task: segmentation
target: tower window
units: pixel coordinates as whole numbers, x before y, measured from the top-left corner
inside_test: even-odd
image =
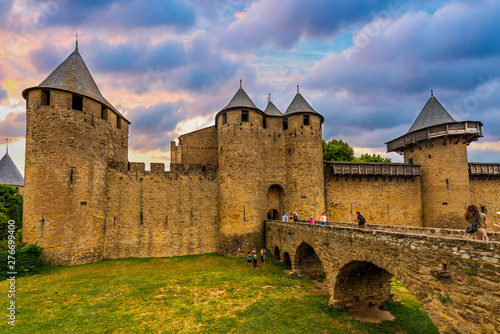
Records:
[[[283,121],[283,130],[287,130],[288,128],[288,123],[286,118],[284,118]]]
[[[41,102],[40,104],[44,106],[49,106],[50,104],[50,90],[42,90],[41,93]]]
[[[121,117],[117,115],[116,127],[119,129],[121,129]]]
[[[82,96],[74,95],[73,93],[72,98],[72,109],[76,110],[83,111],[83,98]]]
[[[242,122],[248,122],[248,111],[244,110],[242,112]]]
[[[309,115],[304,115],[303,118],[303,125],[310,125],[310,122]]]
[[[227,122],[227,115],[228,114],[224,113],[222,115],[222,125],[225,125]]]
[[[410,158],[409,160],[409,164],[414,164],[413,158]]]
[[[103,105],[101,105],[101,119],[106,120],[108,119],[108,108],[107,108]]]
[[[267,126],[266,117],[263,117],[263,128],[265,129]]]

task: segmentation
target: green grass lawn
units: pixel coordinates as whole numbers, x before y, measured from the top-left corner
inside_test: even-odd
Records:
[[[392,283],[396,298],[403,301],[402,305],[385,305],[397,318],[393,321],[385,321],[379,324],[365,323],[351,318],[346,311],[334,309],[328,306],[328,296],[311,293],[316,288],[310,280],[299,278],[289,278],[283,265],[269,260],[267,265],[254,269],[247,268],[244,258],[232,258],[214,254],[166,258],[160,258],[105,260],[95,263],[70,267],[44,266],[41,274],[17,278],[16,283],[17,308],[15,328],[8,328],[6,317],[0,326],[0,333],[195,333],[431,333],[438,332],[416,299],[397,280]],[[7,315],[7,281],[1,281],[0,287],[4,295],[2,306],[3,312]]]

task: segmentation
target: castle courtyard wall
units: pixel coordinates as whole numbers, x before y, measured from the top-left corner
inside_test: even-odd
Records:
[[[477,178],[471,177],[470,181],[471,203],[475,204],[487,215],[488,229],[489,231],[493,230],[492,222],[500,226],[500,214],[496,214],[500,211],[500,203],[499,199],[500,189],[500,178],[496,177],[492,178]],[[500,230],[496,227],[496,231]],[[466,224],[464,220],[464,227]]]
[[[173,141],[171,146],[172,156],[172,162],[176,163],[191,164],[217,164],[218,156],[217,130],[215,126],[212,126],[205,128],[182,135],[179,138],[179,143],[177,146]]]
[[[107,182],[106,231],[104,258],[134,257],[164,257],[216,252],[218,236],[218,196],[217,171],[213,166],[203,171],[200,165],[171,165],[171,172],[164,172],[164,164],[152,164],[151,171],[144,171],[144,164],[131,163],[128,171],[123,168],[109,168]]]
[[[350,176],[328,176],[325,180],[325,193],[326,213],[328,221],[339,222],[352,222],[356,220],[356,211],[360,211],[369,224],[392,225],[422,226],[422,206],[420,177],[409,178],[397,177],[381,177]]]

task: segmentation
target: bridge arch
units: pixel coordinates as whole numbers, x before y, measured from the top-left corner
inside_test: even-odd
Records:
[[[302,242],[297,248],[295,253],[294,264],[293,268],[294,272],[300,276],[305,276],[307,277],[320,275],[324,273],[324,268],[322,262],[313,247],[306,242]]]
[[[275,246],[274,253],[274,257],[276,260],[281,261],[281,256],[280,251],[278,247],[279,246]]]
[[[291,269],[292,267],[292,265],[289,254],[288,252],[284,252],[283,257],[283,263],[286,265],[287,269]]]

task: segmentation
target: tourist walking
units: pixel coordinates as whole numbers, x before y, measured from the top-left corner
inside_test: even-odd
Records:
[[[479,211],[478,207],[473,204],[468,206],[464,214],[465,219],[469,225],[476,224],[477,226],[477,232],[469,233],[467,237],[476,240],[480,240],[487,241],[489,240],[486,232],[487,224],[487,218],[485,214]]]
[[[299,220],[298,215],[295,211],[293,214],[293,220],[294,222],[298,222]]]
[[[313,216],[310,216],[309,223],[311,224],[315,224],[315,220],[314,222]]]
[[[320,218],[321,225],[327,225],[327,218],[325,214],[326,213],[322,213],[321,217]]]
[[[357,215],[357,219],[356,220],[358,223],[358,228],[365,228],[365,224],[366,222],[365,218],[361,215],[360,211],[356,211]]]

